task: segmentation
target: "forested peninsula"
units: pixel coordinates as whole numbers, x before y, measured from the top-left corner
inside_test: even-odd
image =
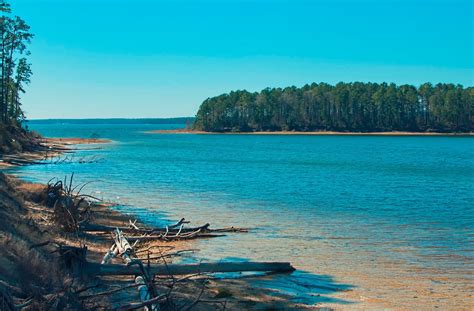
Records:
[[[30,54],[28,47],[33,35],[30,31],[30,27],[21,17],[12,15],[10,5],[3,1],[0,4],[0,110],[0,156],[4,154],[24,151],[32,148],[33,141],[30,133],[21,127],[25,118],[23,110],[21,108],[21,96],[25,91],[25,86],[30,83],[30,79],[32,74],[31,65],[27,58]]]
[[[323,83],[315,83],[298,88],[294,86],[283,88],[266,88],[260,92],[236,91],[206,99],[199,108],[193,127],[195,131],[216,132],[248,132],[299,131],[303,132],[318,131],[359,132],[363,133],[400,131],[407,132],[460,132],[464,133],[473,131],[474,117],[472,113],[474,106],[474,87],[468,87],[452,84],[437,84],[425,83],[418,87],[411,85],[397,85],[393,83],[364,83],[360,82],[342,83],[334,85]]]

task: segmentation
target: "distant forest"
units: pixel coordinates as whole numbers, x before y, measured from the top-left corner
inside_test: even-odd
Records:
[[[474,87],[468,87],[452,84],[432,84],[426,83],[417,88],[412,85],[401,85],[382,83],[341,83],[334,85],[323,83],[314,83],[303,87],[267,88],[259,92],[237,91],[206,99],[199,108],[193,128],[197,130],[220,132],[279,131],[346,131],[363,132],[386,131],[414,131],[467,132],[473,130]]]

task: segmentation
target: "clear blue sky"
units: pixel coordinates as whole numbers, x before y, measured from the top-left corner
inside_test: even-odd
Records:
[[[14,13],[23,17],[31,26],[36,36],[31,47],[34,75],[24,99],[24,107],[29,118],[142,117],[193,116],[203,99],[236,89],[259,90],[266,87],[301,85],[313,82],[363,81],[409,83],[417,85],[423,82],[450,82],[473,86],[473,22],[473,6],[471,0],[306,0],[227,0],[167,0],[12,0]]]

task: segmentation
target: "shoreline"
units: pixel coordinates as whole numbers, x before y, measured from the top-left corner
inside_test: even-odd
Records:
[[[80,250],[87,246],[87,262],[99,263],[110,250],[113,243],[108,232],[97,230],[88,231],[86,227],[73,232],[64,229],[57,219],[56,205],[48,204],[50,186],[44,184],[28,182],[0,170],[0,203],[5,204],[4,208],[0,210],[0,241],[5,255],[0,260],[0,289],[7,288],[9,302],[13,306],[27,304],[33,309],[47,303],[41,300],[31,299],[25,302],[20,296],[31,296],[27,290],[32,286],[38,288],[38,296],[53,295],[64,290],[62,286],[71,276],[74,270],[65,270],[60,264],[64,259],[60,249]],[[164,281],[162,276],[155,285],[159,294],[172,293],[167,300],[176,305],[191,306],[196,310],[221,310],[223,305],[233,309],[248,309],[256,307],[262,309],[271,309],[282,305],[292,309],[319,309],[321,305],[306,305],[293,301],[285,293],[277,293],[272,289],[255,288],[252,282],[273,279],[272,275],[259,275],[242,278],[221,279],[200,273],[188,275],[169,289],[168,281]],[[79,303],[92,308],[102,305],[114,308],[126,305],[129,301],[140,301],[137,291],[137,286],[128,284],[134,284],[135,277],[122,275],[104,277],[93,275],[93,281],[99,285],[90,285],[92,281],[78,280],[76,285],[67,289],[67,305],[73,306]],[[186,236],[175,238],[170,234],[170,238],[146,240],[138,244],[137,249],[140,254],[145,250],[148,255],[137,255],[143,260],[152,259],[151,263],[165,265],[181,261],[182,252],[191,252],[190,258],[201,263],[198,256],[194,255],[193,241],[187,241],[201,236],[192,237]],[[140,219],[130,214],[121,212],[113,208],[116,204],[93,200],[90,204],[90,220],[85,224],[94,227],[119,227],[123,230],[159,230],[144,224]],[[42,141],[56,151],[56,157],[63,153],[74,152],[70,145],[111,142],[107,140],[71,139],[48,139]],[[57,275],[53,281],[46,278],[45,282],[55,282],[50,286],[36,278],[44,279],[53,269]],[[17,272],[24,266],[32,266],[29,277]],[[210,238],[213,231],[206,224],[204,238]],[[229,231],[224,228],[214,232],[238,232],[239,228],[231,227]],[[117,256],[111,260],[116,266],[120,266],[121,258]],[[25,161],[30,161],[32,153],[17,156],[26,156]],[[10,266],[10,272],[2,271],[2,266]],[[18,252],[24,253],[21,257],[13,259]],[[134,235],[130,232],[124,234],[133,239]],[[70,186],[83,187],[74,184],[71,177]],[[36,157],[41,157],[44,151],[42,149]],[[181,224],[177,237],[181,231],[185,232]],[[20,229],[7,229],[13,226]]]
[[[451,278],[446,277],[418,278],[418,271],[413,278],[403,268],[407,267],[387,258],[376,261],[378,265],[394,267],[398,264],[399,272],[388,274],[391,270],[370,271],[365,264],[350,263],[354,270],[349,272],[343,269],[335,269],[326,262],[335,260],[331,254],[338,249],[334,244],[327,249],[319,248],[322,257],[317,261],[321,263],[321,271],[311,270],[314,275],[329,275],[335,277],[334,282],[323,282],[321,286],[329,286],[334,289],[328,293],[316,291],[317,296],[307,296],[303,293],[294,294],[287,292],[277,298],[265,289],[254,286],[262,281],[262,276],[240,279],[215,280],[211,278],[205,281],[211,282],[209,287],[212,294],[205,299],[210,300],[218,294],[226,295],[230,293],[231,297],[226,298],[230,309],[251,309],[255,307],[283,304],[288,307],[298,299],[300,303],[299,310],[304,308],[329,310],[352,309],[356,310],[403,309],[412,303],[416,306],[422,306],[422,303],[408,298],[406,303],[383,295],[400,298],[407,292],[394,291],[399,284],[405,284],[412,293],[422,299],[425,306],[455,306],[461,311],[467,306],[461,301],[452,300]],[[95,219],[93,223],[98,225],[128,227],[135,219],[146,221],[144,224],[137,221],[136,225],[141,228],[149,228],[146,224],[154,225],[146,222],[147,216],[140,217],[135,211],[107,205],[94,207]],[[207,256],[205,246],[201,246],[202,243],[228,243],[223,239],[232,239],[232,245],[241,245],[239,240],[246,240],[247,236],[237,237],[238,236],[202,242],[188,241],[157,243],[157,245],[173,246],[176,252],[188,249],[200,248],[203,250],[176,259],[184,258],[189,261],[199,260],[203,253],[206,258],[215,258]],[[41,237],[35,244],[47,240],[59,241],[67,245],[78,245],[76,240],[61,233],[57,233],[50,223],[43,223],[51,217],[50,209],[34,205],[30,212],[43,230],[54,232],[49,238]],[[110,247],[111,242],[93,232],[88,234],[85,242],[89,249],[88,256],[93,262],[99,262]],[[298,274],[287,279],[284,275],[274,283],[267,275],[263,281],[277,291],[298,285],[301,280]],[[117,295],[111,295],[111,299],[115,300],[119,303],[136,300],[136,287]],[[198,226],[208,221],[209,217],[199,218],[199,212],[193,214],[185,210],[174,214],[173,219],[161,218],[169,222],[182,216],[199,219]],[[178,295],[196,298],[194,294],[201,289],[195,284],[179,290]],[[113,288],[125,283],[133,283],[133,279],[120,277],[106,282]],[[425,290],[431,281],[444,282],[448,285],[432,285],[433,292],[428,294]],[[280,260],[290,259],[300,266],[301,272],[306,270],[296,257],[288,256],[280,257]],[[86,295],[94,295],[106,289],[102,288],[97,291],[91,289]],[[392,276],[389,281],[381,283],[377,281],[388,275]],[[254,228],[259,228],[259,224],[251,224],[241,220],[241,224],[246,224]],[[242,258],[255,258],[245,254],[245,246],[241,250]],[[439,304],[435,301],[436,297],[447,301]],[[125,174],[121,176],[127,183],[131,182]],[[157,206],[156,213],[167,208]],[[318,280],[312,285],[316,288],[321,285]],[[2,235],[2,224],[0,219],[0,242]],[[256,244],[247,244],[247,248],[252,249]],[[461,299],[463,292],[455,293]],[[71,152],[82,149],[72,147]],[[45,185],[38,185],[39,189],[44,189]],[[151,258],[158,258],[156,252]],[[70,139],[60,139],[62,143]],[[369,277],[361,277],[362,274],[369,275]],[[91,190],[103,190],[99,187]],[[101,165],[94,168],[101,170]],[[226,225],[227,221],[219,223]],[[265,257],[257,260],[267,260]],[[277,304],[276,299],[281,299]]]
[[[49,137],[47,138],[43,138],[41,139],[43,143],[50,144],[58,144],[68,146],[73,145],[94,144],[105,144],[112,143],[113,141],[109,139],[93,138],[83,138],[73,137],[63,138]]]
[[[107,139],[83,138],[56,138],[40,138],[34,140],[36,147],[32,150],[16,153],[0,155],[0,169],[5,168],[25,165],[34,164],[43,164],[40,163],[66,153],[73,153],[76,149],[72,146],[79,145],[91,145],[108,144],[114,141]]]
[[[87,246],[86,258],[88,263],[100,262],[108,251],[112,242],[102,236],[101,232],[86,232],[81,230],[77,233],[66,231],[60,227],[55,218],[55,210],[42,201],[47,186],[43,184],[26,182],[14,176],[0,173],[0,195],[4,189],[15,203],[5,207],[10,215],[12,221],[7,217],[0,218],[0,242],[7,257],[0,260],[1,265],[17,266],[29,265],[33,260],[33,266],[37,266],[34,271],[29,271],[30,275],[42,276],[54,269],[59,275],[59,280],[55,279],[56,282],[65,282],[77,272],[55,266],[62,261],[61,255],[54,255],[63,248],[70,248],[79,249]],[[79,278],[77,282],[78,289],[73,290],[80,294],[69,293],[69,307],[77,303],[76,299],[83,302],[86,310],[98,305],[104,305],[108,308],[117,308],[130,301],[138,301],[136,286],[125,286],[123,291],[115,291],[127,283],[133,283],[133,278],[125,276],[99,277],[94,275],[91,280]],[[114,203],[95,202],[91,204],[90,211],[93,218],[89,224],[95,226],[128,227],[134,218],[130,215],[119,212],[113,209]],[[24,278],[21,273],[19,277],[11,273],[4,271],[0,268],[0,289],[2,285],[15,290],[9,295],[14,296],[14,292],[26,294],[29,286],[41,287],[40,290],[50,291],[52,288],[46,288],[46,284],[37,283]],[[188,241],[172,241],[163,245],[156,241],[150,241],[145,246],[151,248],[157,247],[163,251],[166,256],[170,253],[187,251],[190,247]],[[187,296],[193,294],[188,290],[179,290],[174,298],[178,301],[189,303]],[[25,256],[15,260],[11,260],[11,254],[19,252],[16,245],[8,245],[10,240],[21,246]],[[7,226],[14,222],[19,229],[10,232],[2,230],[3,226]],[[31,305],[33,309],[44,306],[42,301],[32,301]],[[135,218],[133,225],[144,229],[148,227]],[[87,286],[94,282],[99,282],[100,286]],[[119,256],[113,263],[120,264]],[[173,258],[166,260],[171,264]],[[56,245],[60,245],[58,250]]]
[[[445,136],[466,137],[470,137],[474,136],[474,132],[462,133],[453,133],[431,132],[409,132],[403,131],[381,132],[348,132],[326,131],[311,131],[307,132],[301,131],[267,131],[245,132],[211,132],[183,129],[176,129],[172,130],[153,130],[144,132],[150,134],[183,134],[206,135],[276,135],[274,136],[283,135],[308,136]]]

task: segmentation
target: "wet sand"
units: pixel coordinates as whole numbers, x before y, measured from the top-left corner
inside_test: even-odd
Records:
[[[207,279],[206,300],[214,302],[202,304],[202,309],[222,308],[219,304],[227,300],[227,309],[275,308],[283,306],[289,309],[294,308],[300,309],[307,308],[315,309],[329,307],[338,310],[431,310],[435,309],[450,310],[471,310],[474,287],[470,285],[469,276],[446,275],[441,271],[432,271],[423,277],[423,271],[407,269],[405,264],[379,258],[371,262],[341,262],[340,269],[332,270],[330,262],[339,260],[334,248],[325,248],[319,244],[317,255],[321,264],[318,269],[322,274],[337,276],[337,283],[351,284],[351,288],[335,291],[326,295],[322,294],[318,303],[311,305],[304,305],[297,302],[294,295],[287,294],[286,289],[297,290],[291,282],[285,283],[285,276],[279,277],[278,283],[272,288],[273,276],[221,280],[217,279]],[[133,216],[118,213],[105,204],[94,207],[95,220],[97,223],[114,226],[119,225],[126,226]],[[89,257],[91,261],[99,261],[110,245],[102,240],[96,240],[92,237],[87,240],[89,247]],[[175,294],[184,301],[194,299],[201,286],[197,282],[193,284],[186,284]],[[136,290],[131,290],[111,297],[111,301],[115,303],[136,299]],[[181,241],[168,244],[178,250],[194,248],[201,243]],[[32,205],[32,216],[40,223],[49,217],[46,209],[38,213],[38,206]],[[45,186],[24,183],[19,189],[31,191],[30,187],[39,189]],[[67,244],[75,245],[76,241],[66,239],[62,236],[54,237]],[[122,279],[109,280],[110,284],[115,285],[132,280]],[[264,288],[255,287],[255,284],[264,282],[271,285]],[[78,140],[61,139],[60,142],[73,142]],[[46,221],[44,230],[51,230]],[[226,296],[225,300],[218,298],[216,303],[216,297]],[[380,271],[381,266],[383,274],[376,273],[376,270]],[[199,252],[194,255],[199,258]]]
[[[30,151],[17,154],[0,155],[0,169],[20,165],[36,164],[43,161],[59,156],[65,153],[70,153],[76,151],[74,146],[85,145],[90,145],[107,144],[113,141],[106,139],[82,138],[41,138],[37,140],[38,146],[37,150]]]
[[[45,138],[41,141],[45,144],[54,145],[54,144],[66,146],[74,145],[93,144],[102,144],[111,143],[112,141],[108,139],[90,138],[77,138],[74,137],[70,138]]]
[[[230,310],[256,309],[265,310],[282,308],[286,310],[307,309],[318,310],[321,306],[308,306],[291,300],[291,296],[279,292],[275,289],[260,289],[253,286],[254,282],[265,280],[271,282],[273,276],[258,276],[233,279],[216,279],[204,274],[176,284],[171,295],[174,304],[190,305],[199,298],[199,303],[194,306],[193,310],[222,310],[224,305]],[[74,234],[68,234],[58,229],[54,224],[51,208],[42,205],[30,200],[29,198],[37,197],[46,185],[24,182],[11,176],[7,178],[8,184],[14,187],[15,196],[21,196],[26,199],[23,203],[26,208],[26,214],[21,217],[28,220],[29,224],[34,223],[34,226],[28,229],[28,240],[22,240],[23,244],[30,245],[44,241],[53,241],[64,246],[72,246],[76,247],[87,246],[87,261],[92,262],[100,262],[112,243],[112,239],[104,239],[103,235],[91,233],[81,235],[79,240]],[[92,208],[93,224],[122,227],[127,227],[130,220],[135,221],[134,217],[113,210],[113,204],[94,204]],[[133,284],[134,276],[117,276],[115,277],[101,277],[91,283],[99,282],[102,286],[88,290],[80,295],[91,295],[122,286]],[[193,249],[196,244],[192,241],[155,241],[140,245],[140,249],[154,247],[164,254]],[[136,287],[107,295],[106,300],[112,307],[116,307],[126,302],[138,300]],[[164,280],[156,285],[161,293],[169,292],[171,280]],[[180,263],[180,258],[176,257],[175,259],[167,258],[166,263]],[[87,303],[103,303],[104,297],[99,296],[96,300],[92,300]],[[163,264],[162,259],[151,260],[152,264]],[[142,228],[147,228],[137,220],[136,225]],[[199,250],[194,250],[192,256],[199,256]],[[45,248],[53,253],[54,247],[46,246]],[[121,259],[115,258],[112,263],[121,263]],[[0,243],[4,237],[0,229]]]
[[[55,267],[46,267],[42,260],[46,260],[50,265],[56,262],[54,243],[40,248],[51,254],[36,260],[39,255],[32,246],[48,241],[65,246],[81,247],[87,245],[87,262],[100,262],[113,243],[112,237],[106,239],[99,233],[68,233],[61,230],[55,223],[52,209],[37,201],[43,195],[46,185],[22,181],[13,176],[6,176],[0,173],[0,203],[5,204],[14,219],[0,218],[0,245],[5,245],[4,251],[8,254],[18,252],[17,246],[8,246],[14,240],[16,245],[20,245],[27,261],[31,260],[42,267],[31,273],[44,274]],[[210,275],[203,274],[192,277],[184,277],[180,280],[165,278],[158,282],[157,287],[159,293],[171,293],[170,298],[174,307],[191,306],[193,310],[243,310],[256,309],[265,310],[274,309],[297,310],[307,309],[318,310],[321,305],[305,305],[293,300],[291,296],[270,288],[254,288],[254,282],[264,280],[271,281],[274,276],[268,275],[229,279],[215,278]],[[116,211],[113,203],[94,203],[91,207],[91,224],[122,227],[128,227],[131,221],[141,228],[147,228],[144,224],[130,215]],[[87,301],[86,305],[90,306],[107,304],[112,307],[117,307],[131,301],[139,301],[136,286],[131,288],[95,297]],[[94,295],[134,283],[134,276],[104,276],[89,281],[100,286],[93,286],[85,291],[81,291],[81,296]],[[139,244],[141,249],[151,248],[160,250],[160,255],[194,249],[195,241],[165,241],[159,240]],[[48,139],[43,142],[53,147],[59,155],[62,147],[67,152],[71,145],[110,142],[106,140],[74,139]],[[17,274],[3,273],[0,268],[0,280],[9,284],[18,284],[19,288],[26,280]],[[15,265],[22,266],[24,259],[0,259],[0,266],[10,266],[12,271],[16,271]],[[41,159],[41,154],[29,153],[18,155],[28,160],[35,156]],[[165,259],[167,264],[180,262],[180,256]],[[11,222],[19,229],[14,231],[3,231],[3,228],[11,226]],[[163,258],[150,260],[152,264],[164,264]],[[199,258],[198,250],[193,250],[191,256]],[[114,258],[111,263],[121,263],[120,258]],[[77,286],[88,287],[90,283],[79,284]],[[64,275],[64,282],[67,282],[68,276]]]

